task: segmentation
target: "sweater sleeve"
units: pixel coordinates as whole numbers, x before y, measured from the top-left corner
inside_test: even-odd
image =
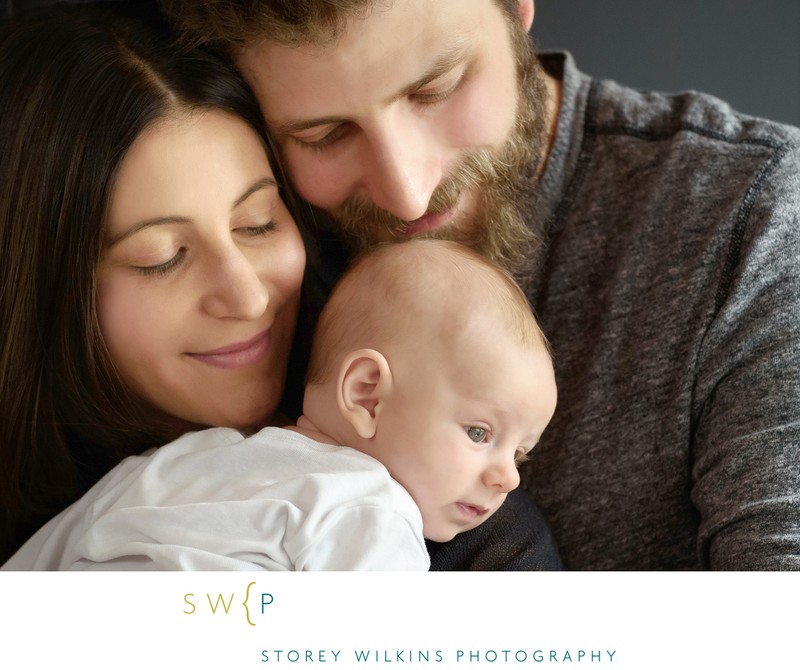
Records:
[[[557,571],[563,569],[561,559],[549,526],[528,492],[523,487],[511,492],[497,512],[482,524],[471,530],[460,534],[447,543],[427,542],[432,571]]]
[[[698,546],[711,569],[800,569],[800,149],[787,147],[762,170],[744,202],[728,256],[728,264],[717,297],[717,312],[701,348],[694,404],[694,456],[692,498],[701,516]]]

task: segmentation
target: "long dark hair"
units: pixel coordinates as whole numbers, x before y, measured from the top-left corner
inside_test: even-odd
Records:
[[[265,137],[257,102],[229,64],[210,53],[174,49],[164,28],[94,8],[72,7],[3,24],[0,40],[0,394],[0,564],[40,522],[74,500],[96,477],[100,462],[110,466],[124,456],[164,442],[169,435],[153,410],[132,395],[118,377],[103,344],[95,307],[95,270],[102,247],[104,220],[118,167],[130,146],[143,130],[161,118],[189,109],[223,109],[241,117]]]

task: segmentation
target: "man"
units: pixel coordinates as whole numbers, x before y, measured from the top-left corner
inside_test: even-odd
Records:
[[[237,2],[230,0],[163,0],[164,10],[186,37],[225,49],[253,88],[298,194],[330,215],[337,234],[352,250],[415,234],[452,238],[473,246],[514,270],[552,343],[560,398],[555,418],[532,455],[523,480],[550,522],[566,567],[578,569],[800,569],[800,130],[738,115],[720,101],[697,94],[670,96],[638,92],[581,74],[568,54],[533,56],[527,34],[534,17],[534,0],[332,0]]]

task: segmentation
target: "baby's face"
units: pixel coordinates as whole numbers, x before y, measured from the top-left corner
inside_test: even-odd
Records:
[[[508,493],[519,485],[518,464],[535,445],[553,415],[557,393],[550,357],[542,346],[523,347],[513,338],[487,328],[485,335],[451,347],[414,347],[393,357],[395,392],[380,416],[373,455],[384,463],[394,478],[409,491],[422,513],[425,538],[440,542],[479,525],[498,509]]]

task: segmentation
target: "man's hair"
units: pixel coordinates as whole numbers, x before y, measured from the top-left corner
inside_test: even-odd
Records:
[[[186,43],[195,46],[203,44],[211,45],[224,51],[263,39],[287,45],[306,43],[325,45],[335,42],[351,18],[364,18],[375,9],[392,4],[396,0],[159,0],[161,8]],[[492,0],[510,17],[517,17],[517,0]]]
[[[306,383],[319,384],[329,380],[346,354],[361,347],[382,350],[387,343],[397,341],[412,344],[417,339],[433,338],[444,345],[455,341],[477,314],[484,323],[492,323],[509,334],[522,346],[529,348],[539,346],[549,351],[548,345],[523,292],[507,272],[476,252],[456,242],[437,240],[416,239],[381,246],[357,258],[336,286],[319,319],[313,342]]]

